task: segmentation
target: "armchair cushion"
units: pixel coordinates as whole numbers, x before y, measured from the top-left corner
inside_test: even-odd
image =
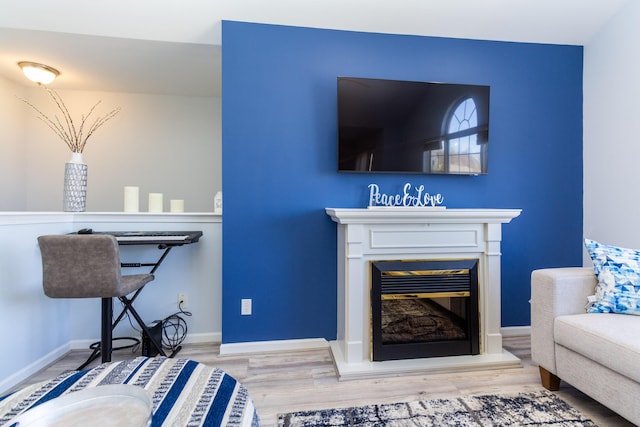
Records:
[[[618,373],[640,383],[640,369],[638,369],[638,356],[640,352],[640,342],[637,336],[638,317],[611,313],[594,314],[587,313],[583,314],[568,315],[556,317],[554,327],[554,335],[556,344],[563,346]]]

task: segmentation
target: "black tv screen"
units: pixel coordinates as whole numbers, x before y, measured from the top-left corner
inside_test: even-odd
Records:
[[[373,173],[377,172],[475,175],[486,174],[488,161],[489,109],[490,86],[478,85],[391,80],[350,77],[338,77],[338,171]]]

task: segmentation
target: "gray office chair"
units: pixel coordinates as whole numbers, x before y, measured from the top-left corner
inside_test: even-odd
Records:
[[[118,242],[114,236],[103,234],[92,234],[86,235],[71,234],[67,235],[48,235],[37,237],[42,256],[44,293],[50,298],[102,298],[102,311],[100,352],[103,362],[110,362],[112,349],[112,331],[126,312],[130,312],[149,337],[159,353],[164,355],[160,343],[153,337],[145,323],[133,307],[132,303],[144,286],[155,278],[153,274],[122,275]],[[118,298],[124,305],[123,311],[116,321],[112,324],[113,312],[112,297]],[[90,359],[80,369],[94,359]],[[127,295],[135,293],[130,299]]]

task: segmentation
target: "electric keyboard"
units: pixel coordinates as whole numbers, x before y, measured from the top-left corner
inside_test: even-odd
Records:
[[[155,241],[160,237],[164,240],[177,241],[184,241],[190,236],[186,235],[167,235],[161,236],[156,234],[150,235],[141,235],[135,234],[137,235],[119,235],[115,236],[119,242],[128,241]]]
[[[153,232],[105,232],[105,234],[110,234],[115,236],[118,243],[122,245],[149,244],[178,245],[195,243],[199,240],[203,233],[200,231],[165,231],[161,232],[155,231]]]
[[[176,246],[198,242],[203,233],[200,231],[113,231],[97,232],[90,229],[82,229],[77,234],[108,234],[114,236],[120,245],[155,245]]]

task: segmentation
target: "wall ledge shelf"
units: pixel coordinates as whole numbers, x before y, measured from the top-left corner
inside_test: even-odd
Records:
[[[178,222],[183,223],[215,223],[222,222],[222,214],[209,212],[195,213],[172,213],[168,212],[158,213],[139,212],[137,213],[113,212],[0,212],[0,226],[5,226],[21,224],[73,223],[80,222],[105,223],[103,222],[116,223],[174,223]]]

